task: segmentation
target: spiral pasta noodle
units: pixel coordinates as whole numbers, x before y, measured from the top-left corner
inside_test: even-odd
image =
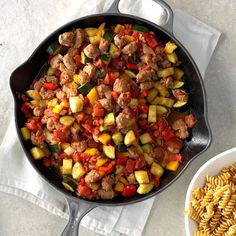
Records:
[[[192,191],[193,199],[190,203],[191,207],[184,212],[198,224],[198,231],[194,232],[192,236],[236,236],[236,162],[230,166],[223,168],[217,176],[211,176],[207,175],[205,179],[205,185],[201,188],[197,188]]]

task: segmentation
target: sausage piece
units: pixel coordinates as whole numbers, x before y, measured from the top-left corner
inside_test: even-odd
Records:
[[[129,82],[125,79],[121,78],[122,79],[117,78],[114,83],[113,88],[114,91],[120,93],[129,92],[130,90],[130,86]]]
[[[134,53],[138,48],[136,44],[136,42],[132,42],[128,44],[122,49],[122,53],[125,54],[126,54],[130,55]]]
[[[78,28],[75,30],[75,37],[74,48],[80,48],[80,45],[81,47],[83,40],[84,42],[84,31],[82,29]]]
[[[75,36],[74,32],[66,32],[60,35],[59,36],[59,43],[64,46],[68,47],[72,47],[74,46]]]
[[[100,176],[98,171],[93,169],[93,170],[90,171],[85,177],[85,182],[88,184],[94,183],[100,180]]]
[[[95,45],[90,44],[84,48],[84,52],[86,56],[90,58],[95,59],[100,55],[100,51],[99,50]]]

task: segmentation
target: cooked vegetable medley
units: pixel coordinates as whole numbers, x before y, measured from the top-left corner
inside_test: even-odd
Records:
[[[47,71],[34,81],[28,91],[22,96],[23,104],[21,109],[26,118],[25,126],[21,128],[22,137],[26,140],[30,140],[33,145],[31,152],[34,159],[42,161],[45,166],[58,172],[62,177],[62,183],[66,189],[75,192],[78,196],[89,199],[111,199],[117,196],[130,197],[136,194],[146,194],[160,185],[161,177],[165,171],[176,171],[184,157],[181,151],[183,142],[189,135],[189,130],[195,126],[195,118],[192,114],[176,112],[180,107],[187,106],[189,95],[183,88],[184,84],[184,71],[179,68],[181,64],[175,51],[177,47],[172,41],[164,44],[158,40],[158,36],[142,25],[118,24],[109,28],[103,23],[97,28],[76,29],[59,35],[58,41],[49,46],[47,50],[49,54]]]

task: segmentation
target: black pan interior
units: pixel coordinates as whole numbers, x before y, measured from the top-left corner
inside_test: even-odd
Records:
[[[197,119],[196,125],[193,129],[190,138],[184,143],[183,152],[185,156],[185,160],[181,165],[177,172],[166,172],[162,179],[161,186],[157,189],[144,196],[138,195],[128,199],[118,198],[111,200],[102,200],[96,201],[96,205],[120,205],[137,202],[149,198],[162,191],[177,179],[193,158],[194,158],[208,148],[211,140],[211,136],[206,117],[206,106],[204,88],[201,77],[198,70],[191,57],[181,44],[170,34],[160,27],[145,20],[127,15],[119,15],[101,14],[99,15],[94,15],[78,19],[60,28],[53,33],[42,42],[27,61],[16,69],[12,74],[10,80],[10,85],[15,101],[15,116],[18,135],[24,150],[29,160],[39,174],[51,184],[66,195],[75,199],[73,194],[65,190],[61,183],[61,178],[54,173],[45,168],[40,161],[34,161],[31,157],[29,151],[32,146],[29,142],[24,142],[19,132],[19,128],[24,126],[25,119],[21,113],[20,108],[21,102],[17,95],[18,92],[22,93],[26,91],[35,77],[36,77],[46,60],[48,56],[46,49],[50,44],[57,40],[59,34],[77,27],[85,28],[86,27],[98,27],[99,23],[106,22],[107,27],[119,23],[140,24],[145,26],[154,31],[161,42],[165,43],[172,39],[178,46],[177,54],[182,62],[182,67],[185,72],[185,78],[186,85],[190,93],[189,110],[194,114]]]

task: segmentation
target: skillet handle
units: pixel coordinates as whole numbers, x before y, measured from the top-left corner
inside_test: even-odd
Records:
[[[160,18],[159,22],[154,22],[161,26],[170,33],[173,34],[173,18],[174,18],[172,9],[171,8],[164,0],[151,0],[157,3],[163,10],[164,11],[160,14]],[[110,13],[114,13],[118,14],[122,13],[119,10],[119,4],[120,0],[114,0],[114,1],[111,6],[108,10],[107,12]]]
[[[66,198],[69,210],[69,220],[62,233],[61,236],[78,236],[79,230],[79,226],[80,222],[85,215],[89,212],[96,207],[96,206],[84,203],[85,202],[80,202],[69,199],[71,198]]]

